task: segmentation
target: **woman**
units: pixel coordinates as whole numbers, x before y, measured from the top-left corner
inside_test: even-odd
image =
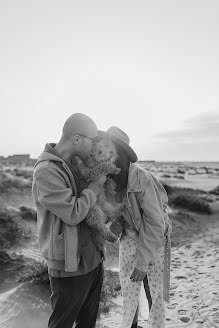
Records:
[[[110,158],[121,171],[119,174],[112,177],[115,180],[117,187],[115,198],[118,203],[124,202],[125,206],[122,215],[124,219],[124,226],[117,222],[111,224],[111,231],[118,235],[122,233],[120,240],[119,252],[120,268],[120,280],[123,298],[123,328],[132,328],[137,327],[137,315],[140,292],[142,281],[144,286],[149,305],[149,328],[161,328],[165,327],[165,311],[164,300],[169,301],[169,284],[170,242],[171,223],[166,212],[167,206],[167,195],[165,189],[153,175],[134,163],[138,160],[134,150],[129,146],[129,138],[122,130],[116,127],[111,127],[106,132],[100,131],[100,136],[104,145],[110,156]]]

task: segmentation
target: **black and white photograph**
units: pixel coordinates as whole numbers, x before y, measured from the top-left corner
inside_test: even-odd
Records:
[[[0,140],[0,328],[219,328],[219,0],[0,0],[0,109],[1,113]]]

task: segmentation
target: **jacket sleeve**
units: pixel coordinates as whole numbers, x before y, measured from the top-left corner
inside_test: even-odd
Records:
[[[48,167],[47,170],[42,170],[37,173],[35,179],[35,186],[37,195],[37,199],[40,204],[47,210],[51,212],[65,223],[71,225],[76,225],[80,223],[87,215],[90,209],[96,202],[97,198],[94,192],[90,189],[84,189],[81,193],[79,198],[76,198],[73,193],[72,188],[66,186],[65,178],[57,171]]]
[[[164,236],[165,224],[164,219],[161,199],[160,199],[158,187],[152,179],[144,183],[143,190],[142,198],[140,203],[142,214],[142,221],[139,232],[139,240],[137,252],[137,261],[136,268],[142,271],[148,271],[148,265],[153,261],[156,256],[157,252],[162,245],[163,240]]]

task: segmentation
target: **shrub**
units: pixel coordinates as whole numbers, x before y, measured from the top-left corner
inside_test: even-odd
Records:
[[[17,220],[10,213],[7,209],[6,207],[2,207],[1,209],[0,207],[0,248],[3,250],[7,248],[9,248],[13,245],[22,237],[26,236],[25,232],[22,228]]]
[[[3,264],[1,263],[5,264],[10,262],[10,258],[9,254],[5,251],[0,251],[0,263]]]
[[[49,284],[49,280],[48,271],[46,263],[42,262],[33,261],[26,265],[25,268],[22,272],[22,276],[20,277],[18,281],[21,282],[31,282],[35,284],[45,284],[45,285]]]
[[[173,194],[174,189],[175,188],[169,185],[164,182],[161,182],[167,193],[169,196],[172,192]]]
[[[103,284],[103,286],[101,294],[99,310],[99,315],[102,313],[108,313],[113,304],[111,300],[111,299],[116,297],[121,289],[120,283],[119,280],[119,276],[118,272],[113,272],[109,270],[105,270]]]
[[[103,285],[104,285],[103,292],[102,294],[108,296],[116,297],[118,295],[118,291],[122,290],[121,289],[120,283],[119,280],[119,276],[118,272],[113,272],[109,270],[105,270]]]
[[[168,195],[168,201],[170,206],[185,208],[195,212],[205,213],[209,214],[211,213],[211,209],[209,203],[207,202],[207,198],[205,199],[202,198],[209,194],[204,191],[200,190],[196,190],[189,188],[183,188],[171,186],[165,183],[161,182],[166,191]]]
[[[25,206],[20,206],[19,209],[21,213],[21,217],[24,219],[28,219],[36,221],[37,219],[37,215],[35,210],[31,208],[29,208]]]
[[[3,250],[4,251],[0,250],[0,264],[6,266],[6,265],[10,265],[10,269],[15,268],[17,268],[23,266],[25,262],[25,259],[23,255],[15,253],[11,253],[10,251],[10,256],[7,251]]]
[[[185,174],[186,172],[186,170],[181,168],[177,168],[177,172],[181,174]]]
[[[179,179],[184,179],[184,176],[182,175],[175,175],[172,177]]]
[[[192,193],[186,192],[188,193],[182,192],[178,192],[174,195],[172,194],[169,198],[169,203],[174,206],[188,209],[195,212],[211,214],[211,209],[208,203],[200,197],[197,196]]]
[[[208,192],[211,194],[218,195],[219,195],[219,186],[216,187],[216,188]]]
[[[20,189],[18,190],[23,190],[27,188],[31,188],[31,183],[26,183],[19,179],[13,178],[15,179],[11,179],[6,177],[1,177],[0,186],[0,192],[5,192],[11,189],[11,188]]]
[[[162,177],[165,178],[170,178],[172,177],[168,174],[163,174]]]
[[[15,168],[17,169],[13,169],[15,170],[13,171],[16,176],[20,177],[24,177],[26,179],[32,179],[33,175],[33,171],[29,170],[19,169]]]

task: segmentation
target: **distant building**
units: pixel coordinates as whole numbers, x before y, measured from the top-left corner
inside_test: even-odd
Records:
[[[36,161],[36,159],[31,159],[29,154],[14,154],[16,155],[7,156],[9,157],[0,156],[0,162],[1,164],[10,165],[34,165]]]
[[[138,163],[155,163],[155,160],[139,160]]]
[[[10,160],[18,162],[28,161],[30,159],[30,155],[28,154],[15,154],[17,155],[8,156],[8,160]]]

